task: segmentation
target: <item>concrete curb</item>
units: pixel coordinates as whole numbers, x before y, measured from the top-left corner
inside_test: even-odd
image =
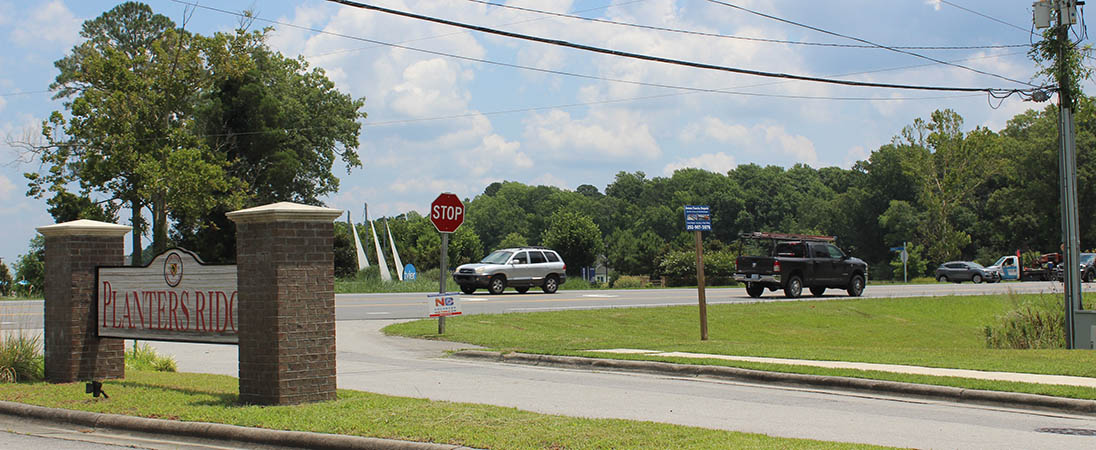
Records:
[[[276,446],[316,449],[422,450],[472,450],[463,446],[416,442],[333,434],[265,429],[203,422],[186,422],[52,408],[5,401],[0,401],[0,414],[100,428],[169,435]]]
[[[451,354],[456,357],[496,361],[505,363],[548,366],[577,369],[637,372],[682,377],[703,377],[784,385],[817,387],[875,393],[884,393],[910,397],[1024,409],[1034,409],[1077,414],[1096,415],[1096,401],[1032,394],[968,389],[952,387],[844,377],[773,372],[722,366],[667,363],[654,361],[624,360],[582,357],[493,352],[477,350],[463,350]]]

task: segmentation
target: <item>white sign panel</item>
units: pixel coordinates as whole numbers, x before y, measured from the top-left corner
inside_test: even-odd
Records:
[[[155,257],[149,265],[144,267],[99,267],[97,271],[97,320],[99,337],[106,337],[237,344],[238,340],[237,317],[237,267],[233,265],[206,265],[201,263],[194,254],[182,249],[172,249]]]
[[[454,293],[448,293],[444,294],[428,294],[428,317],[442,317],[460,315],[461,311],[460,305],[457,299],[458,294]]]

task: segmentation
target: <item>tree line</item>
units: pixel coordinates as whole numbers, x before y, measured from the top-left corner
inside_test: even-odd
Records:
[[[454,265],[474,261],[496,248],[519,245],[544,245],[562,252],[572,273],[599,260],[620,274],[663,276],[687,273],[693,264],[683,254],[694,252],[693,234],[684,230],[683,205],[709,205],[712,212],[712,231],[704,233],[705,251],[719,261],[713,267],[723,273],[732,270],[736,241],[741,232],[762,231],[832,235],[847,252],[870,262],[872,279],[902,278],[902,263],[890,248],[907,243],[910,276],[928,275],[938,264],[950,260],[975,260],[989,265],[1002,255],[1029,251],[1056,252],[1060,243],[1057,122],[1058,110],[1051,105],[1014,116],[1000,132],[981,127],[965,131],[962,117],[953,110],[940,110],[901,129],[891,141],[849,168],[795,165],[790,168],[742,164],[724,174],[684,168],[667,177],[649,177],[643,172],[619,172],[603,191],[588,183],[571,190],[509,181],[492,183],[472,198],[466,199],[466,222],[451,239],[449,259]],[[1091,98],[1080,97],[1076,119],[1081,247],[1096,247],[1096,208],[1096,116]],[[427,218],[412,212],[387,219],[403,261],[424,268],[437,268],[440,239]],[[338,260],[340,275],[352,272],[349,249]],[[351,243],[344,224],[340,242]]]

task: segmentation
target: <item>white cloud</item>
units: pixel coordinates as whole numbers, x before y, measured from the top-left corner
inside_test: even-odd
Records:
[[[534,185],[541,185],[552,186],[557,187],[561,189],[568,189],[569,187],[564,179],[558,177],[550,173],[546,173],[532,180]]]
[[[924,4],[928,5],[932,7],[934,11],[940,11],[941,7],[941,0],[925,0]]]
[[[61,0],[54,0],[41,6],[37,9],[30,12],[29,16],[17,22],[11,33],[13,41],[25,46],[39,47],[46,43],[55,44],[59,47],[70,47],[80,40],[79,32],[81,28],[82,20],[74,16]]]
[[[0,175],[0,200],[6,201],[11,200],[11,193],[16,190],[15,184],[7,177],[1,174]]]
[[[470,173],[475,176],[481,176],[497,167],[505,169],[527,169],[533,167],[533,161],[527,154],[518,151],[521,143],[507,140],[496,134],[491,134],[483,138],[479,146],[458,158],[461,165],[469,169]]]
[[[666,165],[663,169],[664,175],[670,176],[677,170],[685,168],[695,168],[707,170],[711,172],[725,174],[737,166],[735,158],[722,152],[703,154],[695,157],[679,160]]]
[[[660,157],[662,153],[647,124],[638,113],[625,110],[595,110],[585,119],[573,119],[568,112],[558,110],[553,110],[545,114],[532,114],[525,122],[524,136],[533,148],[544,148],[557,152],[571,153],[567,156],[583,155],[589,157],[591,152],[610,159],[633,158],[648,160]]]
[[[469,94],[458,88],[461,76],[458,69],[439,57],[427,60],[414,62],[403,70],[403,82],[396,85],[388,92],[388,103],[394,111],[412,117],[429,117],[462,113],[467,110]]]
[[[690,142],[707,139],[727,145],[735,149],[754,154],[774,153],[791,157],[792,164],[799,162],[816,165],[819,161],[813,142],[805,136],[789,134],[782,125],[755,125],[751,127],[727,123],[717,118],[708,116],[698,123],[688,126],[678,136],[685,142]],[[671,163],[668,168],[678,163]]]

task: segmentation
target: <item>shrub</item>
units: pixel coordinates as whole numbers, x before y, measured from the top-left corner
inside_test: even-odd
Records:
[[[38,381],[44,379],[44,361],[41,351],[41,335],[30,336],[20,333],[18,334],[6,334],[0,337],[0,382]]]
[[[135,370],[148,370],[162,372],[175,372],[177,369],[175,360],[172,357],[159,355],[152,347],[147,344],[135,344],[131,352],[126,352],[125,359],[126,367]]]
[[[1016,294],[1010,292],[1009,296],[1015,308],[996,318],[996,323],[986,326],[984,330],[987,348],[1020,349],[1048,349],[1065,347],[1064,310],[1058,297],[1050,295],[1040,295],[1034,300],[1021,301]]]
[[[627,275],[620,275],[613,284],[613,288],[620,289],[624,289],[645,288],[647,284],[647,277]]]

